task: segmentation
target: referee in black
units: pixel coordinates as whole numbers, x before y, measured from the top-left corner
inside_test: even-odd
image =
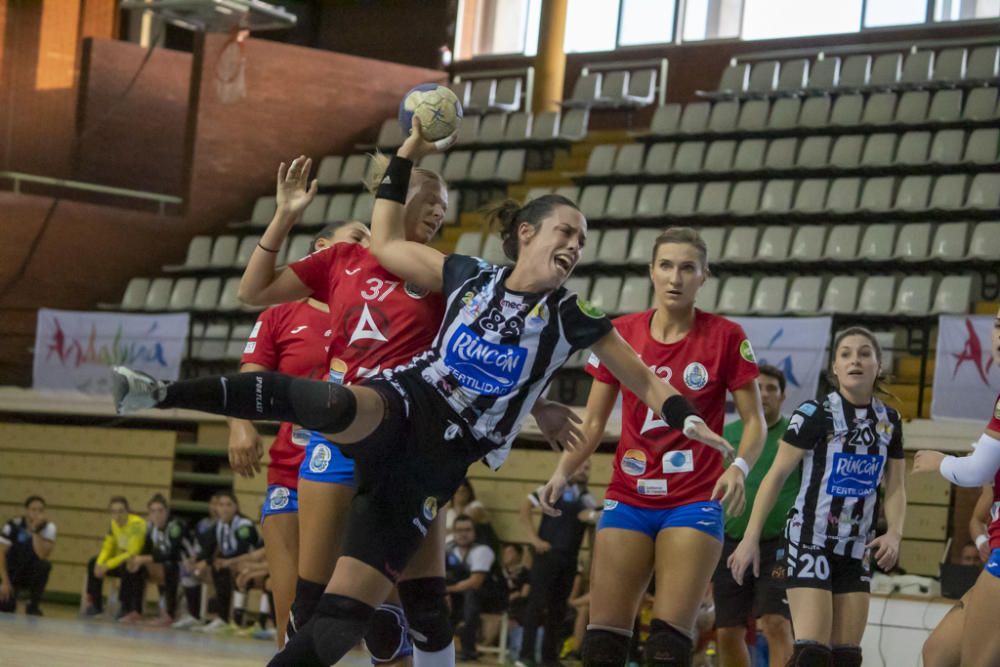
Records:
[[[522,506],[520,515],[522,522],[530,536],[529,540],[534,549],[535,556],[530,575],[530,587],[525,614],[522,645],[517,667],[528,667],[534,665],[535,643],[539,626],[545,627],[541,653],[543,666],[552,667],[558,665],[562,625],[566,616],[568,600],[578,568],[578,555],[587,527],[596,523],[599,513],[595,500],[586,487],[591,466],[588,458],[569,480],[561,498],[554,506],[560,513],[558,517],[544,514],[536,532],[532,514],[541,510],[539,495],[543,487],[528,495]]]

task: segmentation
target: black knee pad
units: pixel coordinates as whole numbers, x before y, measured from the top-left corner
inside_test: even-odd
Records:
[[[393,661],[413,654],[413,646],[410,641],[407,623],[402,607],[386,603],[377,608],[365,636],[365,644],[375,663],[384,663]]]
[[[793,656],[787,667],[833,667],[833,655],[830,647],[820,643],[811,641],[797,641],[794,643]]]
[[[861,646],[852,645],[839,645],[832,648],[832,661],[833,667],[861,667],[863,659]]]
[[[425,652],[437,652],[449,646],[454,638],[446,596],[447,594],[445,580],[439,576],[401,581],[398,585],[399,594],[406,616],[411,636],[416,647]]]
[[[584,667],[622,667],[628,661],[628,657],[631,638],[628,634],[623,634],[603,629],[588,629],[581,647],[582,661]]]
[[[290,612],[288,624],[286,631],[286,637],[291,638],[295,636],[299,628],[303,628],[312,616],[320,599],[324,592],[326,584],[309,581],[299,577],[296,584],[296,594]]]
[[[311,638],[315,653],[322,665],[332,665],[340,661],[347,652],[362,640],[367,630],[375,611],[373,607],[358,600],[340,595],[327,593],[322,596],[312,620]]]
[[[660,619],[653,619],[650,624],[650,632],[643,651],[643,666],[648,667],[690,667],[692,656],[693,642],[688,635]]]
[[[316,654],[313,639],[313,632],[315,625],[312,621],[302,625],[295,636],[287,640],[284,647],[267,663],[267,667],[327,667],[320,660]]]
[[[356,398],[350,389],[337,383],[322,381],[308,380],[301,378],[290,378],[288,386],[288,396],[290,405],[297,418],[297,422],[307,429],[332,433],[340,432],[350,426],[356,416],[357,406]]]

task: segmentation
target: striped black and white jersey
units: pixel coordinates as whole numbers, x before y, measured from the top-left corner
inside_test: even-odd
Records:
[[[783,441],[806,451],[802,464],[801,486],[786,527],[789,539],[794,542],[822,546],[839,555],[862,559],[868,541],[872,538],[878,503],[877,490],[884,473],[887,458],[903,459],[902,425],[898,413],[875,398],[869,406],[854,407],[837,392],[832,392],[822,401],[806,401],[797,408],[790,419]]]
[[[589,347],[613,329],[611,322],[604,314],[562,287],[547,293],[521,293],[506,289],[503,284],[513,269],[493,265],[481,259],[451,254],[444,263],[443,288],[446,305],[441,327],[430,349],[414,359],[409,368],[418,369],[423,379],[437,390],[458,415],[465,419],[475,436],[492,446],[485,460],[495,470],[503,463],[526,415],[553,375],[575,351]]]
[[[236,514],[230,522],[217,521],[215,525],[215,540],[218,547],[219,555],[224,558],[231,558],[248,553],[259,546],[259,536],[254,522],[243,515]]]

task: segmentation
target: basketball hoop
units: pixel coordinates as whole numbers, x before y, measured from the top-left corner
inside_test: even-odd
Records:
[[[249,34],[249,30],[234,27],[230,32],[230,37],[226,40],[215,63],[215,86],[218,99],[222,104],[232,104],[246,98],[245,66],[246,62],[245,51],[245,41]]]

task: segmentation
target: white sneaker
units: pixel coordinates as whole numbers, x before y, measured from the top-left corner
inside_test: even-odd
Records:
[[[189,614],[184,615],[170,626],[175,629],[190,629],[201,625],[202,622]]]
[[[127,414],[143,409],[154,407],[159,400],[160,390],[166,386],[163,382],[157,380],[147,374],[121,366],[112,366],[112,390],[117,414]]]
[[[230,625],[222,619],[217,617],[207,624],[197,628],[193,628],[193,631],[209,633],[216,633],[221,631]]]

